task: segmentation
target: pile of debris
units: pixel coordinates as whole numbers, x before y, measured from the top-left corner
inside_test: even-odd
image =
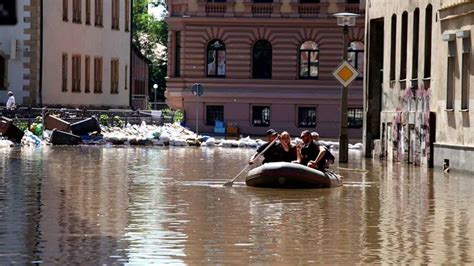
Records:
[[[12,146],[16,143],[26,146],[31,146],[40,147],[44,145],[76,145],[80,144],[95,145],[121,145],[186,146],[252,148],[254,149],[266,142],[260,139],[253,139],[249,137],[242,137],[238,140],[229,140],[207,136],[198,136],[192,131],[177,124],[166,124],[162,126],[148,125],[143,121],[140,125],[134,125],[128,124],[122,127],[102,126],[94,116],[75,123],[70,123],[55,116],[51,115],[44,115],[44,121],[40,120],[31,125],[29,129],[23,131],[16,127],[10,119],[2,117],[0,120],[0,135],[7,139],[0,139],[0,147],[8,147]],[[327,146],[333,149],[338,149],[338,142],[320,141]],[[348,146],[351,149],[362,149],[362,143]],[[303,142],[298,138],[294,138],[292,142],[296,144]]]

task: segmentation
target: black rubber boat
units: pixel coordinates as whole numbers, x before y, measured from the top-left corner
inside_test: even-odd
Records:
[[[277,162],[273,163],[267,163],[255,168],[248,172],[246,179],[246,184],[253,187],[276,188],[327,188],[341,186],[343,185],[342,177],[336,173],[329,171],[324,172],[308,167],[299,164],[283,162]]]

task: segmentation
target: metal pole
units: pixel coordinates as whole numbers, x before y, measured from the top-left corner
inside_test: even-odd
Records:
[[[341,119],[339,143],[339,163],[348,163],[348,145],[347,124],[348,120],[347,116],[348,98],[348,87],[344,85],[342,89],[341,102]],[[347,49],[346,38],[348,31],[348,27],[346,24],[343,28],[343,60],[347,60],[348,56]]]
[[[198,125],[199,121],[198,116],[198,108],[199,96],[197,92],[196,95],[196,136],[198,136]]]

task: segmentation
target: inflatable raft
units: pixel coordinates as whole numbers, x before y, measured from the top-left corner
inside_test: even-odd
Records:
[[[267,163],[255,168],[248,172],[246,179],[246,184],[253,187],[276,188],[327,188],[340,186],[343,184],[341,176],[333,172],[329,171],[324,172],[308,167],[299,164],[283,162],[277,162],[273,163]]]

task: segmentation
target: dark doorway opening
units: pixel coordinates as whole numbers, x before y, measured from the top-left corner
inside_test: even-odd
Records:
[[[366,101],[367,105],[366,114],[365,149],[365,153],[366,157],[372,157],[373,141],[381,138],[380,133],[380,128],[382,104],[382,93],[383,71],[383,57],[385,45],[379,45],[384,43],[384,19],[374,19],[369,22],[368,47],[367,51],[368,60],[367,79],[366,83],[367,93],[366,92],[367,97]]]

